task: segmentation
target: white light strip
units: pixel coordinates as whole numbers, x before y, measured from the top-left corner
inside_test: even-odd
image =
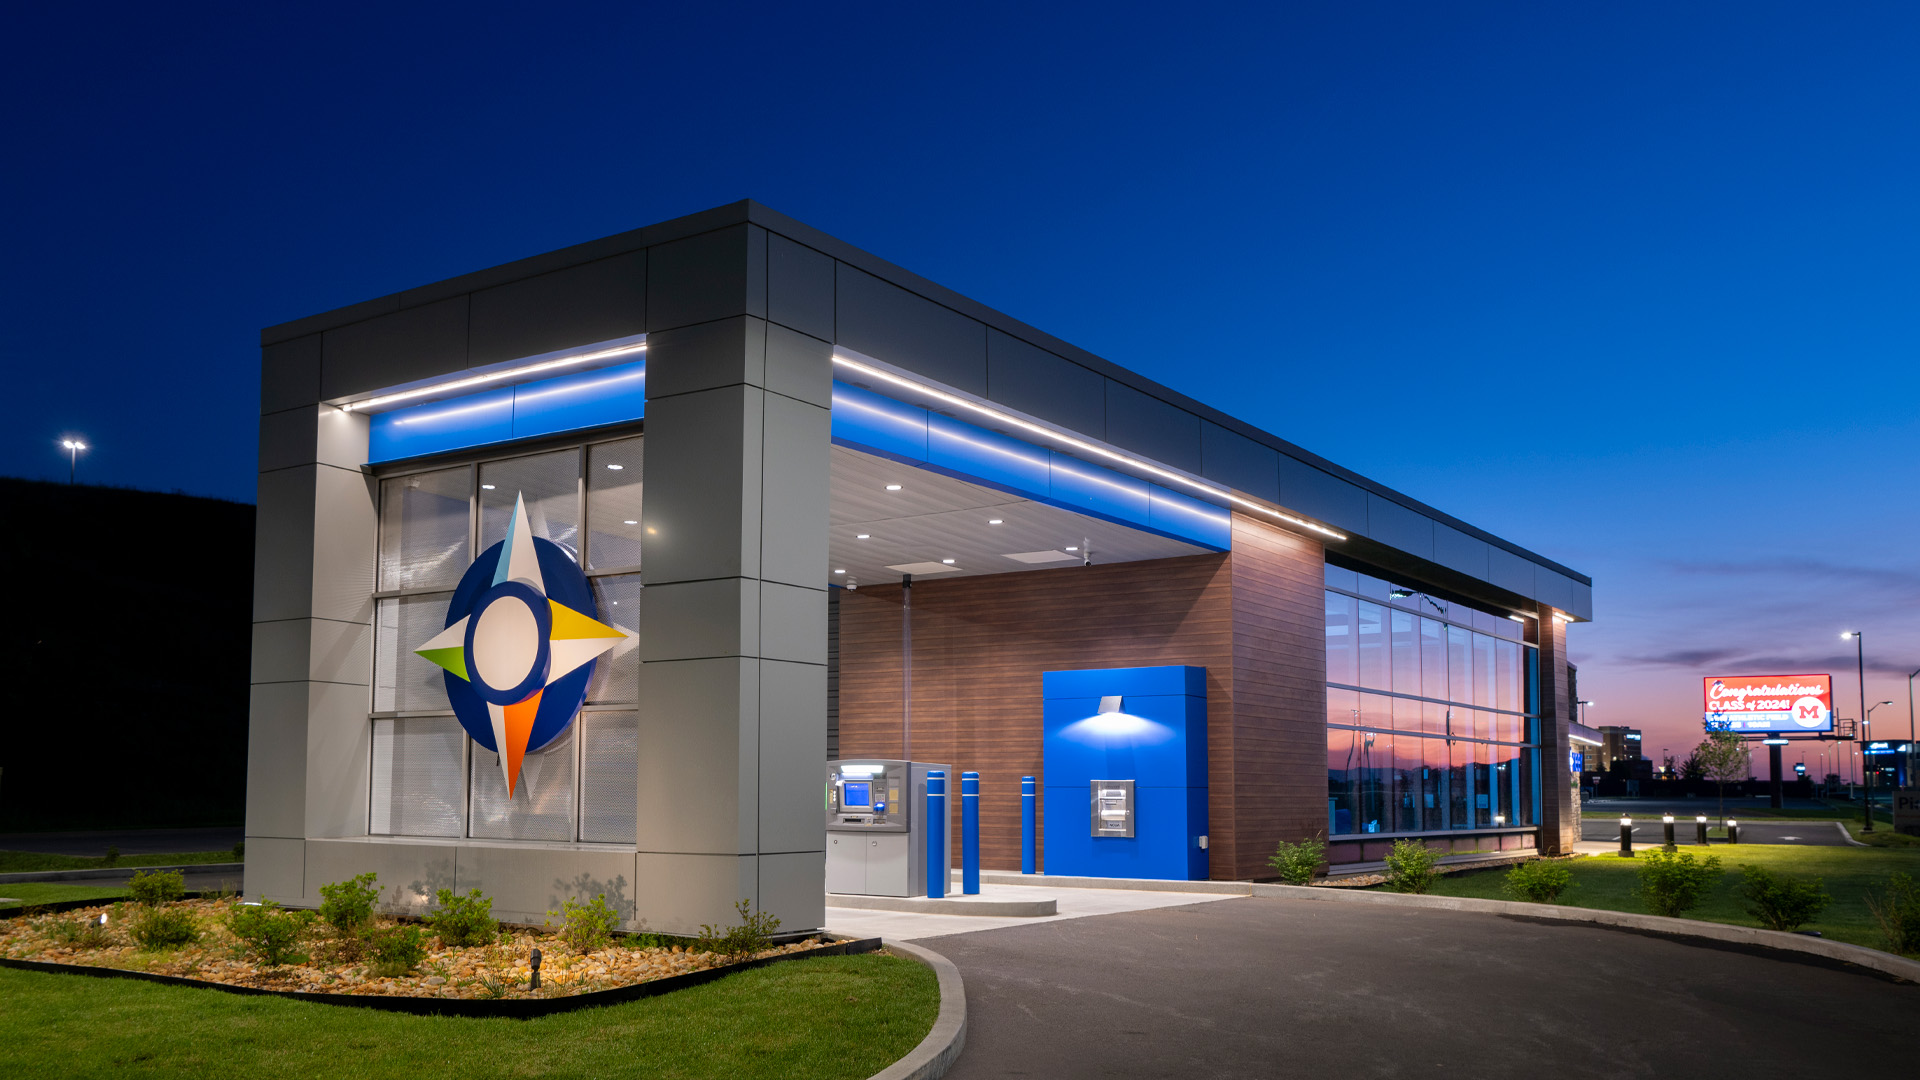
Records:
[[[642,342],[602,350],[552,359],[529,365],[460,379],[341,405],[342,412],[366,409],[427,396],[447,393],[579,364],[644,352],[648,346]]]
[[[1280,512],[1222,489],[1198,482],[1140,459],[1071,437],[1000,411],[848,358],[835,353],[834,362],[871,377],[973,412],[1079,450],[1096,455],[1245,508],[1337,540],[1348,540],[1347,536],[1333,529]]]

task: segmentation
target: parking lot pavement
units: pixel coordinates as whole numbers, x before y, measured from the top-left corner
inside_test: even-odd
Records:
[[[194,852],[228,850],[243,839],[244,829],[240,826],[177,829],[115,830],[0,834],[0,850],[61,854],[88,857],[103,857],[110,846],[117,847],[122,855]]]
[[[922,940],[960,967],[969,1009],[967,1042],[949,1080],[993,1078],[1358,1076],[1750,1079],[1831,1073],[1838,1010],[1844,1011],[1847,1067],[1871,1072],[1909,1069],[1911,1018],[1920,1007],[1920,988],[1778,954],[1710,948],[1583,924],[1547,923],[1458,911],[1239,897],[1215,902],[1066,920]]]

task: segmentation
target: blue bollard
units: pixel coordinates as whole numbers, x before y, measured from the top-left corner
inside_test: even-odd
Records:
[[[926,835],[925,843],[927,890],[928,898],[944,898],[947,894],[949,862],[945,843],[948,823],[945,774],[943,770],[932,770],[927,774]]]
[[[1022,777],[1022,862],[1021,873],[1030,875],[1036,873],[1036,804],[1035,779],[1031,776]]]
[[[962,895],[978,895],[980,891],[979,872],[979,774],[974,771],[962,772],[962,810],[963,844]]]

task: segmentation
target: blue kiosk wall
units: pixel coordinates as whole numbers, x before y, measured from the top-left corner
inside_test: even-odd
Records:
[[[1208,853],[1199,844],[1207,832],[1206,680],[1204,667],[1167,666],[1046,672],[1043,676],[1045,838],[1044,869],[1049,875],[1203,880],[1209,876]],[[1135,781],[1135,830],[1132,838],[1091,836],[1090,782],[1096,779]],[[1120,697],[1119,711],[1100,712],[1102,698]]]

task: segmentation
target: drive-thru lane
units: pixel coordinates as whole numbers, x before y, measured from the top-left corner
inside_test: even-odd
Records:
[[[921,943],[953,959],[965,978],[969,1012],[967,1047],[948,1077],[1269,1077],[1273,1076],[1684,1077],[1696,1080],[1820,1074],[1844,1056],[1848,1069],[1897,1071],[1909,1062],[1901,1043],[1920,1004],[1920,988],[1783,954],[1723,950],[1580,924],[1548,923],[1442,910],[1237,898],[1223,901],[931,938]]]

